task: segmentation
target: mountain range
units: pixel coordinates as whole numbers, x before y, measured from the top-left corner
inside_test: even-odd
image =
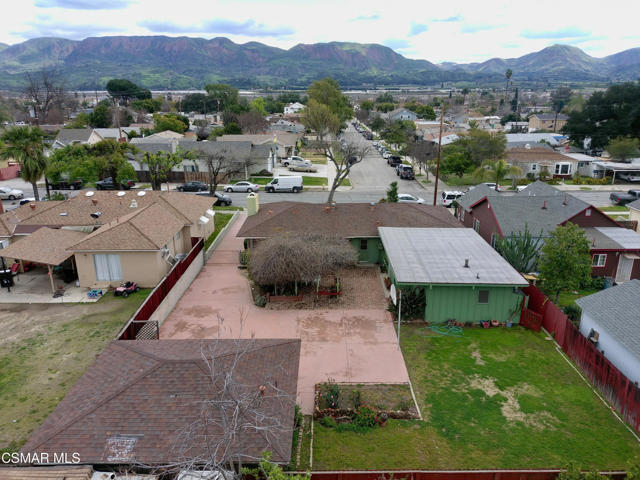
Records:
[[[535,83],[576,82],[594,82],[603,83],[638,79],[640,75],[640,48],[629,49],[603,58],[593,58],[575,46],[555,45],[521,57],[506,59],[494,58],[481,63],[458,64],[449,62],[437,65],[426,60],[409,59],[383,45],[340,42],[299,44],[287,50],[255,42],[237,44],[224,37],[209,39],[185,37],[145,36],[89,37],[81,41],[45,37],[32,39],[13,45],[0,44],[0,89],[20,88],[26,72],[39,70],[44,67],[57,69],[65,78],[70,89],[102,89],[110,78],[127,78],[144,87],[155,89],[184,89],[201,88],[208,83],[223,81],[239,87],[306,87],[311,81],[329,76],[339,81],[343,87],[398,85],[436,85],[442,82],[471,82],[482,84],[503,81],[506,68],[513,71],[513,80]]]

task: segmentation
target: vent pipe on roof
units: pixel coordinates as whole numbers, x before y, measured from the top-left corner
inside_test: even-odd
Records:
[[[546,205],[546,199],[545,201],[544,199],[542,208],[543,210],[547,208]]]
[[[97,199],[93,199],[91,200],[93,205],[97,205],[98,202]]]
[[[29,205],[32,210],[35,210],[36,208],[36,204],[34,202],[30,202]]]
[[[466,268],[470,268],[469,265],[469,258],[466,258],[465,260],[464,267]]]

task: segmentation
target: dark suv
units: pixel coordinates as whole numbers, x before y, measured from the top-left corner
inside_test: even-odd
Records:
[[[50,187],[55,190],[79,190],[83,188],[83,179],[77,179],[73,181],[61,179],[57,182],[51,182]]]
[[[397,165],[402,164],[402,159],[400,156],[396,155],[391,155],[387,160],[389,166],[396,167]]]
[[[95,183],[98,190],[114,190],[122,188],[122,189],[127,190],[136,185],[133,180],[124,180],[119,184],[114,181],[112,177],[108,177]]]
[[[411,180],[415,179],[415,175],[414,172],[413,167],[409,165],[404,165],[402,164],[397,166],[397,173],[401,179],[410,180]]]

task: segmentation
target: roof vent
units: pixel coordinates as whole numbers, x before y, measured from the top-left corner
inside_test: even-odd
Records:
[[[85,193],[85,196],[88,197],[92,197],[95,193],[94,191],[89,191]]]
[[[204,216],[200,216],[199,219],[199,221],[201,224],[205,224],[209,222],[211,220],[208,217]]]
[[[467,257],[465,260],[464,266],[465,268],[469,268],[469,260]]]
[[[545,210],[547,209],[546,204],[546,200],[544,200],[543,203],[542,209]]]
[[[209,209],[207,209],[206,212],[207,215],[211,217],[214,217],[215,213],[213,210]]]
[[[130,204],[130,208],[137,208],[138,206],[137,201],[134,199],[133,198]]]
[[[141,191],[137,193],[137,196],[141,197],[147,194],[146,193],[145,191]]]
[[[121,197],[125,195],[127,193],[123,191],[118,191],[117,194],[118,197]]]
[[[528,150],[532,149],[531,148],[531,146],[528,142],[527,144],[525,144],[524,148]]]
[[[35,210],[36,208],[36,204],[34,202],[30,202],[29,205],[32,210]]]
[[[63,216],[67,216],[67,212],[62,212],[58,215]]]
[[[91,213],[90,216],[95,219],[99,218],[102,214],[102,213],[98,211],[98,212]]]

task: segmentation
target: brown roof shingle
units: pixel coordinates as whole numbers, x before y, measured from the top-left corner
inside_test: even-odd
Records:
[[[179,231],[183,228],[184,222],[179,219],[175,213],[167,209],[159,203],[154,203],[145,207],[136,209],[132,213],[116,219],[96,230],[68,249],[72,251],[97,251],[142,250],[159,250]]]
[[[45,227],[41,227],[30,235],[15,242],[10,244],[7,248],[2,250],[2,256],[6,258],[12,258],[51,265],[58,265],[74,254],[67,250],[70,246],[80,241],[86,237],[86,233],[68,230],[52,229]]]
[[[211,373],[203,359],[204,354],[210,362],[214,357],[217,375],[230,372],[232,363],[237,363],[233,372],[236,383],[235,395],[253,395],[261,385],[267,386],[264,397],[252,404],[261,414],[282,426],[277,431],[248,427],[241,430],[231,448],[246,461],[260,457],[263,450],[273,451],[273,461],[286,464],[290,459],[300,348],[300,339],[246,339],[242,340],[191,340],[113,341],[98,357],[72,389],[24,446],[22,452],[79,452],[82,464],[100,463],[127,464],[134,462],[155,465],[184,460],[176,447],[178,434],[201,417],[204,402],[221,400],[220,387],[211,378]],[[210,409],[208,434],[212,442],[219,441],[221,433],[216,427],[222,419],[218,409]],[[189,458],[199,457],[204,453],[205,442],[196,440]],[[248,418],[243,414],[239,421],[260,427],[268,420]]]
[[[337,203],[334,209],[324,204],[319,204],[296,202],[276,202],[262,205],[257,214],[248,217],[236,236],[250,238],[264,238],[287,233],[320,233],[337,235],[345,238],[378,237],[378,227],[463,227],[460,223],[445,207],[403,203]]]
[[[529,148],[518,148],[508,149],[506,152],[507,162],[519,162],[523,163],[530,162],[537,162],[545,160],[554,161],[575,162],[575,159],[567,156],[548,148],[542,147],[533,147]]]

